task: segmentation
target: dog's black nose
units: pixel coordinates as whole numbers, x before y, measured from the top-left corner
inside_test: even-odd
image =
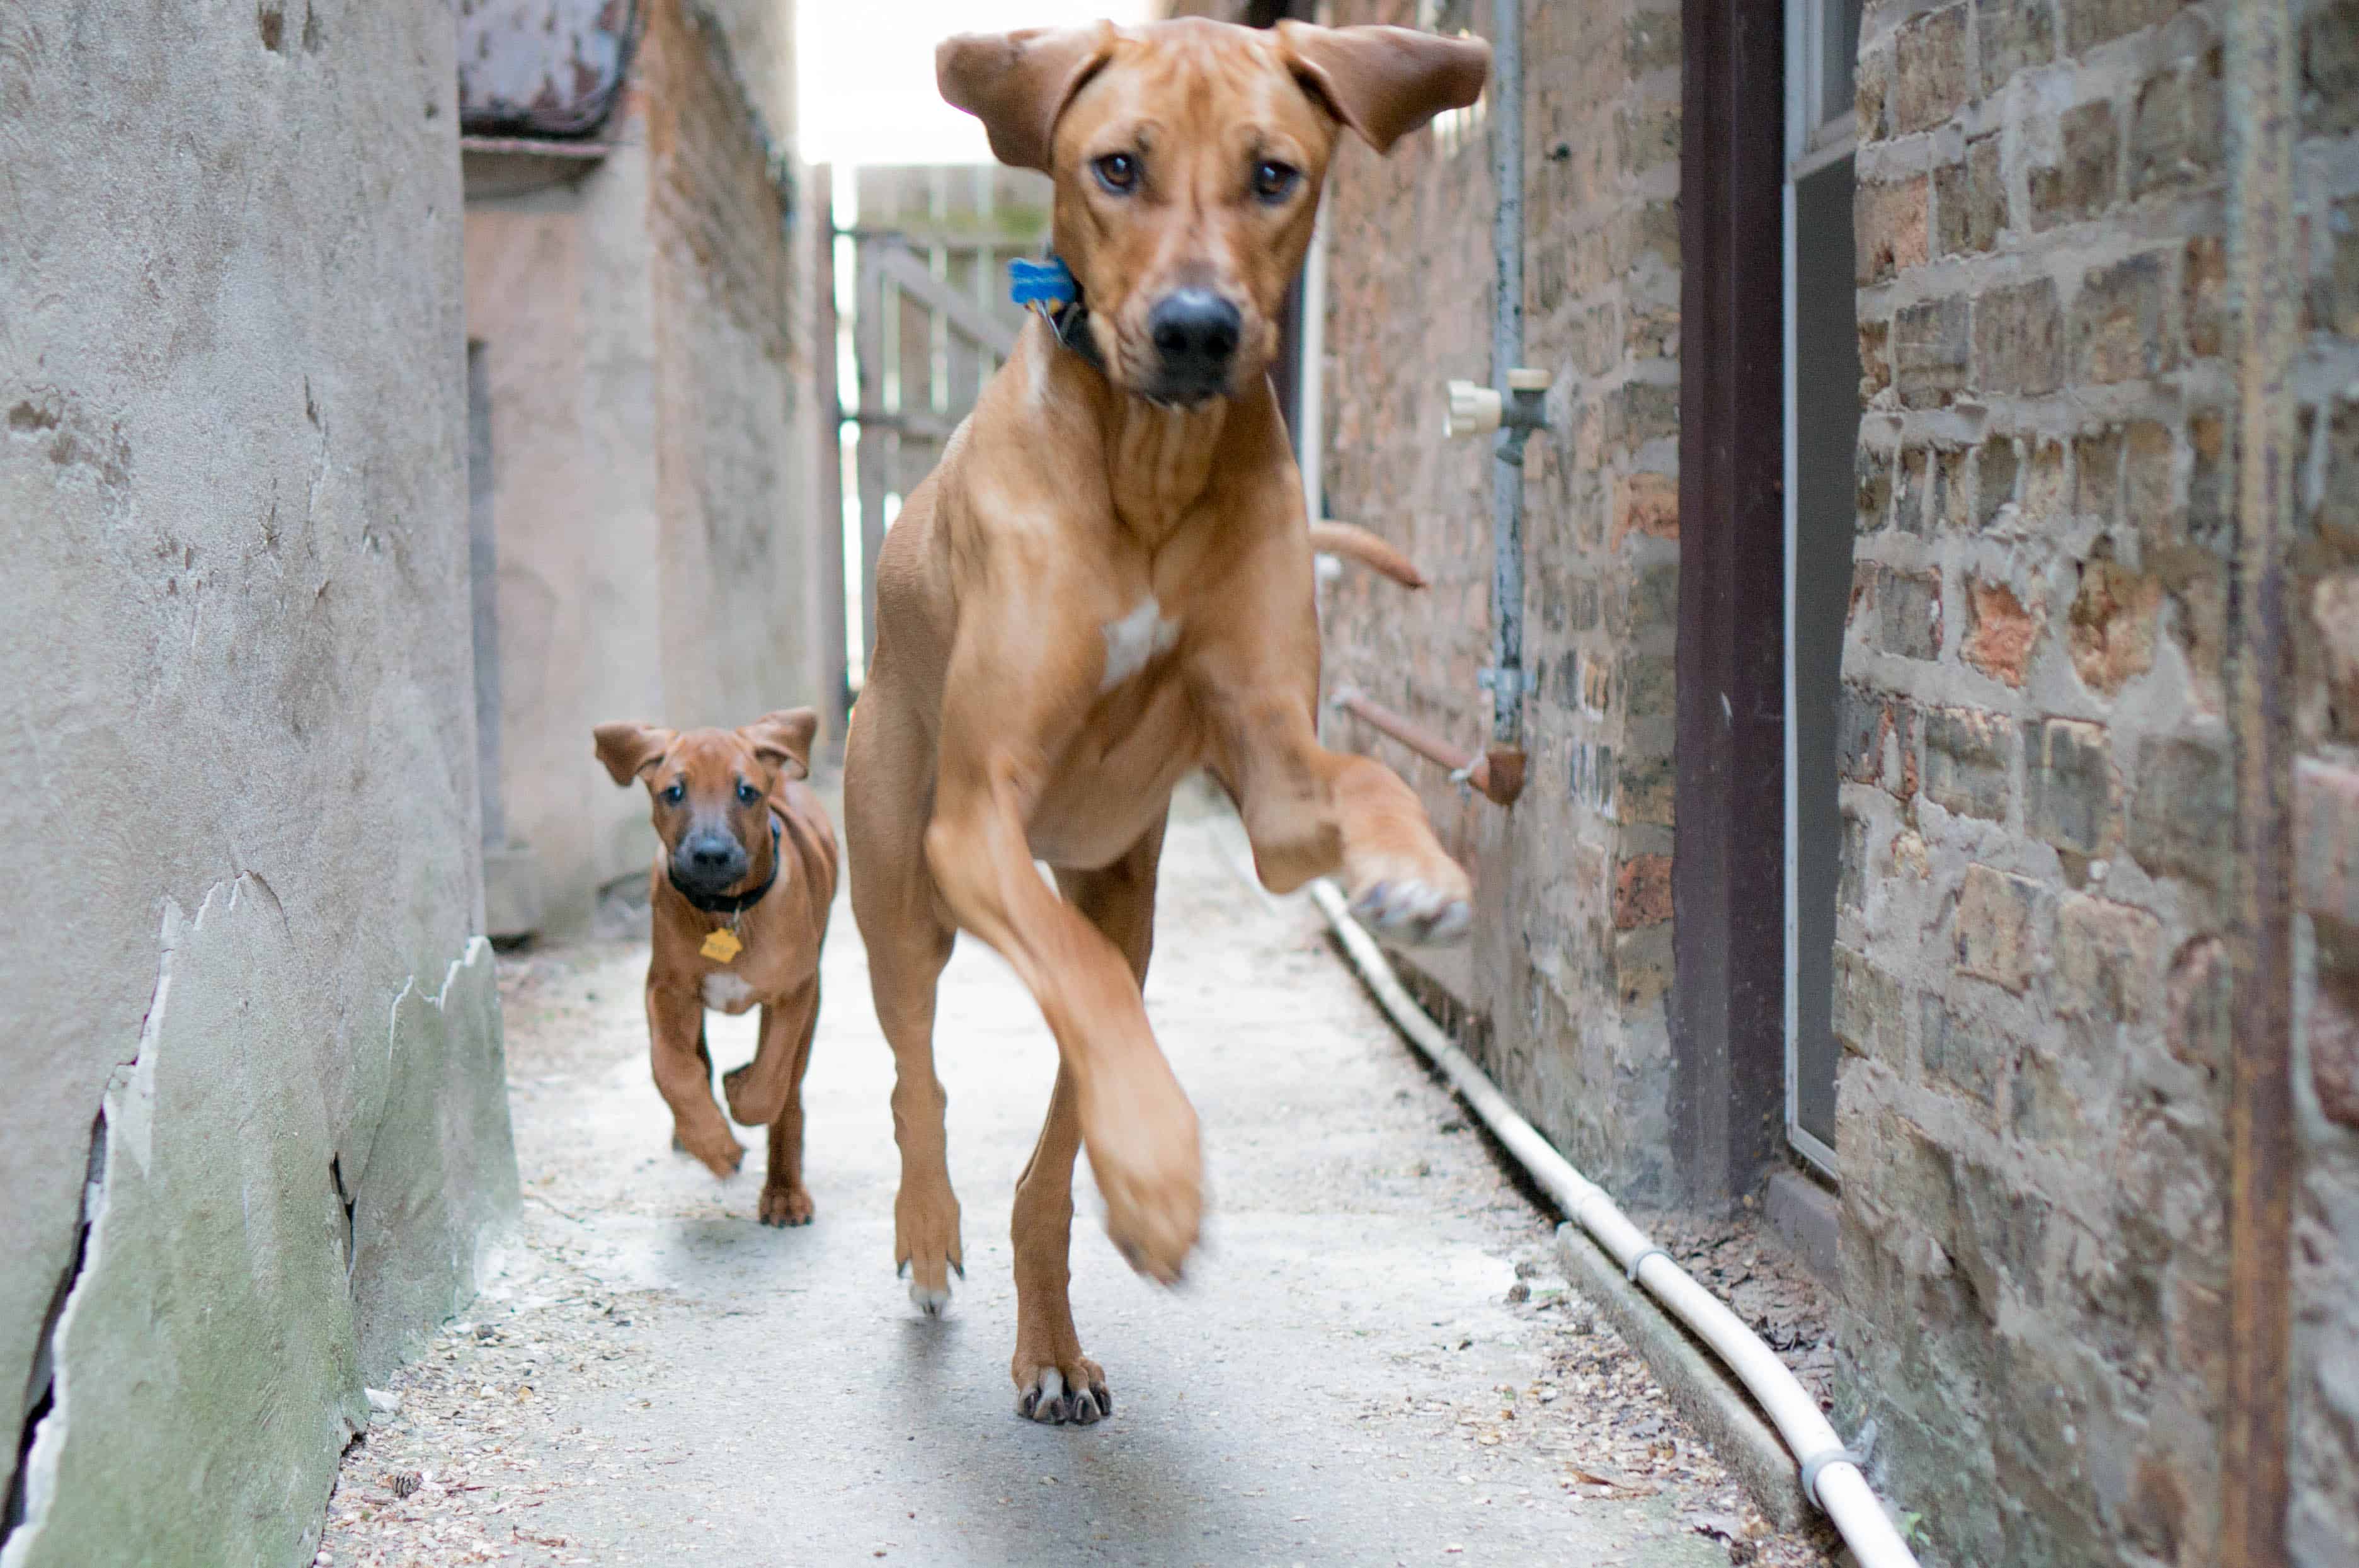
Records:
[[[709,830],[691,833],[681,843],[677,858],[682,872],[700,886],[710,887],[726,885],[743,877],[748,863],[746,853],[732,834]]]
[[[1149,332],[1161,360],[1163,375],[1174,389],[1205,396],[1223,387],[1242,333],[1242,318],[1235,304],[1208,289],[1191,288],[1176,290],[1156,303],[1148,317]]]

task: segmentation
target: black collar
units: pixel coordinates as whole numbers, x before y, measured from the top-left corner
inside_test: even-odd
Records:
[[[780,845],[781,822],[774,811],[770,816],[773,842],[773,863],[769,874],[759,886],[746,892],[730,895],[712,895],[696,892],[681,885],[667,866],[667,874],[674,889],[696,908],[709,914],[734,916],[757,904],[775,884],[781,862]]]
[[[1073,353],[1086,364],[1102,374],[1105,373],[1106,367],[1093,336],[1088,329],[1088,307],[1076,281],[1073,299],[1044,312],[1044,317],[1058,343]]]

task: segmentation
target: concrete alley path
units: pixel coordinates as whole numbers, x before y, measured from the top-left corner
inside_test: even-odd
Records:
[[[724,1186],[668,1145],[669,1119],[648,1079],[640,997],[645,946],[612,942],[549,952],[504,966],[508,1062],[526,1204],[521,1225],[479,1300],[395,1384],[400,1405],[346,1455],[321,1563],[747,1564],[1343,1563],[1804,1564],[1823,1561],[1800,1541],[1772,1538],[1615,1339],[1554,1277],[1548,1223],[1502,1176],[1453,1100],[1426,1076],[1332,952],[1308,900],[1271,903],[1239,879],[1225,822],[1200,802],[1174,812],[1147,1000],[1161,1040],[1201,1114],[1213,1192],[1208,1246],[1176,1294],[1135,1278],[1108,1244],[1082,1163],[1072,1290],[1085,1350],[1106,1367],[1117,1413],[1094,1428],[1040,1428],[1015,1415],[1007,1207],[1048,1099],[1054,1048],[1028,996],[989,950],[964,939],[943,980],[938,1042],[969,1276],[946,1321],[921,1320],[892,1271],[891,1061],[874,1019],[856,928],[840,903],[828,948],[822,1019],[807,1087],[811,1227],[780,1232],[755,1223],[763,1148],[756,1131],[744,1173]],[[751,1055],[755,1020],[712,1018],[712,1054],[723,1069]]]

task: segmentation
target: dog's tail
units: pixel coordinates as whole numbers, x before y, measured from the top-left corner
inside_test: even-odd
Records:
[[[1407,587],[1418,590],[1428,586],[1428,580],[1409,559],[1380,537],[1357,525],[1332,521],[1311,522],[1309,531],[1314,550],[1352,560]]]

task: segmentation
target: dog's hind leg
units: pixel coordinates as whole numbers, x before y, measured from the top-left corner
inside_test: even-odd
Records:
[[[895,1058],[896,1080],[891,1101],[903,1171],[896,1203],[895,1261],[909,1277],[910,1299],[929,1315],[938,1315],[951,1299],[950,1272],[963,1269],[959,1208],[947,1169],[945,1094],[936,1073],[932,1041],[937,981],[951,954],[955,931],[944,920],[919,844],[930,791],[931,761],[919,739],[866,714],[853,724],[847,745],[845,816],[852,903],[866,953],[875,1011]]]
[[[1011,1367],[1020,1414],[1038,1421],[1090,1424],[1112,1413],[1112,1400],[1102,1367],[1082,1354],[1069,1300],[1072,1173],[1082,1138],[1077,1095],[1071,1073],[1060,1063],[1046,1121],[1016,1191],[1011,1226],[1017,1301],[1017,1342]],[[1056,873],[1060,893],[1115,944],[1143,986],[1151,949],[1154,897],[1164,825],[1160,821],[1122,859],[1100,871]]]

